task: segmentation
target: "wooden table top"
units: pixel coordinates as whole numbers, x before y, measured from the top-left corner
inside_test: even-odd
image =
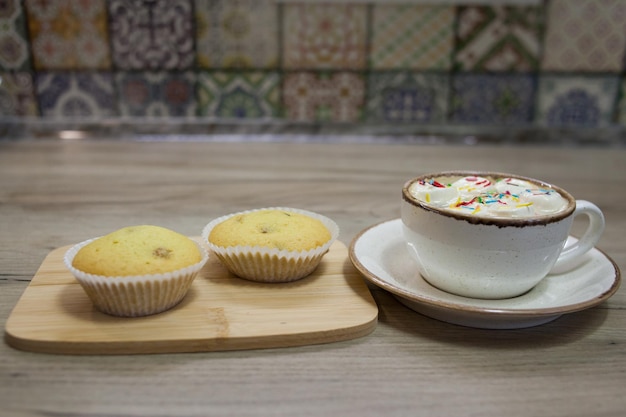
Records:
[[[344,341],[295,347],[209,352],[133,355],[60,355],[28,352],[0,344],[0,414],[4,416],[167,416],[244,415],[439,416],[622,416],[626,410],[626,290],[621,289],[607,301],[590,309],[565,315],[545,325],[515,330],[488,330],[458,326],[423,316],[399,303],[390,293],[368,284],[379,310],[377,327],[367,335]],[[622,270],[626,265],[626,151],[622,149],[374,144],[164,142],[27,140],[0,143],[0,322],[5,323],[46,256],[55,248],[75,243],[132,224],[156,224],[195,236],[208,221],[224,214],[259,207],[282,206],[303,208],[324,214],[339,223],[340,241],[347,245],[364,229],[385,220],[399,218],[400,187],[409,178],[430,171],[468,169],[510,172],[542,179],[567,189],[577,198],[595,202],[604,212],[608,226],[598,245]],[[585,225],[576,221],[572,233],[579,237]]]

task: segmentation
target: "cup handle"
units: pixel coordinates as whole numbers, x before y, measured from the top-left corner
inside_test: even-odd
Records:
[[[584,213],[589,219],[589,224],[584,234],[580,239],[564,248],[551,271],[551,273],[560,273],[568,271],[577,266],[577,262],[583,254],[594,248],[605,228],[605,220],[602,211],[594,204],[588,201],[582,200],[576,200],[576,208],[573,214],[574,217]]]

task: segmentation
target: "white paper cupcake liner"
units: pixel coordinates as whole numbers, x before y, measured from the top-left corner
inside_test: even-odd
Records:
[[[111,315],[125,317],[136,317],[150,315],[165,311],[177,305],[185,296],[198,273],[206,263],[208,259],[208,251],[196,242],[203,258],[197,263],[175,271],[159,274],[151,274],[136,276],[124,276],[110,277],[86,273],[73,267],[72,262],[74,257],[80,249],[96,239],[91,239],[75,245],[66,252],[64,259],[64,263],[80,284],[94,305],[99,311]]]
[[[339,234],[339,227],[332,219],[319,214],[301,209],[282,207],[270,207],[234,213],[217,218],[206,225],[202,232],[202,243],[215,254],[230,272],[244,279],[260,282],[279,283],[294,281],[305,277],[313,272],[323,257],[337,238]],[[277,210],[300,213],[321,221],[331,234],[331,238],[323,245],[306,251],[292,251],[254,246],[243,246],[221,247],[211,243],[208,239],[212,229],[218,224],[233,216],[254,212],[263,210]]]

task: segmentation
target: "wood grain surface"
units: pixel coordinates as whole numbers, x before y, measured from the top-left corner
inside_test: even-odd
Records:
[[[177,306],[163,313],[137,318],[119,318],[100,313],[95,309],[82,288],[63,264],[63,256],[71,245],[55,249],[45,259],[7,321],[5,331],[5,339],[11,346],[27,351],[67,354],[126,354],[192,352],[270,348],[334,342],[364,336],[376,327],[377,308],[366,285],[349,260],[346,245],[335,241],[312,274],[298,281],[280,284],[266,284],[247,281],[230,274],[213,254],[199,273],[186,296]]]
[[[0,343],[0,416],[128,417],[197,416],[549,416],[623,416],[626,409],[626,289],[623,285],[612,298],[596,307],[562,317],[546,325],[520,330],[478,330],[437,321],[410,311],[388,293],[375,287],[369,288],[380,311],[376,328],[368,336],[332,343],[280,348],[148,355],[60,355],[26,352]],[[104,138],[84,141],[29,140],[0,143],[0,320],[4,325],[45,258],[54,249],[133,224],[157,224],[194,237],[213,218],[236,211],[269,206],[298,207],[318,212],[335,220],[341,228],[339,240],[347,245],[365,227],[398,217],[402,183],[414,176],[438,170],[467,169],[502,171],[538,178],[565,188],[577,198],[595,202],[606,215],[607,228],[598,245],[623,271],[626,266],[626,149],[483,146],[439,146],[388,144],[286,143],[129,142]],[[583,226],[576,223],[572,234],[579,237]]]

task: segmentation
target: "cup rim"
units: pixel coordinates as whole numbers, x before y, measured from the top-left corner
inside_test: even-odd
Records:
[[[453,170],[455,171],[443,171],[426,173],[410,179],[406,181],[402,189],[403,200],[415,207],[447,217],[468,222],[469,224],[492,225],[500,227],[521,227],[543,225],[558,222],[568,217],[575,211],[576,205],[576,200],[570,193],[560,187],[544,181],[522,175],[493,171]],[[456,176],[461,177],[470,175],[475,176],[505,178],[514,178],[531,182],[545,188],[553,189],[568,201],[568,208],[553,214],[537,216],[530,218],[517,218],[489,217],[475,216],[432,206],[420,201],[413,197],[409,191],[410,186],[417,181],[439,177]]]

